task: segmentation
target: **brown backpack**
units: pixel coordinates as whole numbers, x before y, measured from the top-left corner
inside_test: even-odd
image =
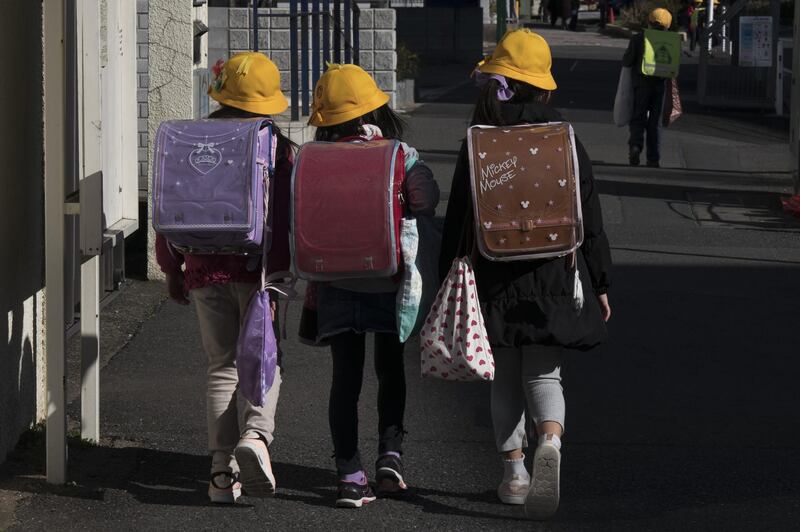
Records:
[[[574,252],[582,243],[583,235],[578,164],[574,135],[571,125],[563,122],[500,127],[476,125],[470,128],[468,134],[470,170],[478,249],[488,260],[503,261],[527,260],[563,256]]]

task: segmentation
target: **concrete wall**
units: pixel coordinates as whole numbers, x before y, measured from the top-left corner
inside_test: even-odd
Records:
[[[359,23],[360,53],[359,57],[360,65],[373,76],[380,87],[394,98],[396,90],[396,17],[394,9],[371,9],[363,8],[361,12]],[[226,59],[232,54],[252,49],[252,10],[247,8],[230,8],[210,7],[209,12],[209,63],[213,64],[219,58]],[[289,21],[289,17],[259,18],[259,49],[267,54],[277,65],[281,74],[282,88],[289,97],[290,82],[289,73],[291,60]],[[262,13],[281,14],[288,14],[288,9],[279,9],[260,9]]]
[[[169,0],[149,0],[148,37],[148,110],[147,115],[148,137],[148,146],[153,146],[156,129],[163,120],[192,118],[193,110],[192,74],[193,68],[193,11],[192,2]],[[156,263],[153,244],[155,237],[151,223],[148,223],[148,278],[159,278],[163,276]],[[148,205],[151,206],[152,196],[148,191]],[[152,155],[148,149],[147,154],[151,159]],[[152,167],[149,159],[148,168]],[[153,212],[148,207],[148,213]]]
[[[0,253],[2,257],[0,261],[0,463],[15,444],[19,434],[44,417],[44,348],[42,291],[44,278],[43,197],[42,64],[42,20],[41,3],[28,0],[3,1],[3,12],[0,18],[0,47],[5,74],[0,93],[0,107],[3,111],[3,119],[0,123],[0,160],[4,161],[0,179]]]

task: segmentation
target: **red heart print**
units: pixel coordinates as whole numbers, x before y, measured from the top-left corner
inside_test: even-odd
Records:
[[[474,356],[473,355],[469,355],[466,357],[467,361],[471,361],[470,362],[474,359]]]
[[[476,333],[475,333],[472,338],[473,339],[480,339],[480,335]]]
[[[455,299],[451,296],[450,295],[447,299],[448,302],[453,302],[454,300]]]
[[[443,353],[441,349],[437,349],[436,354],[441,355]]]
[[[427,324],[432,324],[432,320],[430,318],[428,319],[427,320]]]
[[[463,341],[463,338],[462,337],[458,337],[457,339],[456,337],[456,342],[460,342],[459,343]]]
[[[470,296],[470,299],[474,299],[475,297],[474,293],[473,295],[472,293]]]
[[[468,284],[470,285],[474,285],[475,283],[475,281],[471,279],[470,279]]]
[[[468,340],[465,345],[466,345],[467,348],[469,348],[471,344],[470,343]]]
[[[438,371],[436,367],[435,366],[431,366],[429,369],[430,372],[436,372]]]
[[[483,348],[479,346],[479,347],[476,348],[476,352],[478,352],[478,353],[483,351]]]
[[[426,341],[426,345],[430,346],[434,344],[433,340],[430,339]]]
[[[461,302],[463,301],[463,297],[460,296],[456,298],[456,302]]]
[[[448,373],[446,372],[442,372],[441,375],[443,378],[447,378],[448,377]]]
[[[484,373],[484,378],[488,380],[489,379],[491,379],[491,373],[487,371],[487,372]]]
[[[445,310],[444,314],[447,315],[451,315],[451,311],[448,309],[446,310]]]
[[[446,338],[442,335],[441,334],[438,338],[438,341],[442,341],[442,343],[445,339]]]
[[[456,311],[456,315],[459,316],[463,314],[463,311],[460,309]]]
[[[458,323],[455,328],[458,329],[459,329],[463,328],[463,324],[462,323]]]
[[[473,320],[471,322],[471,326],[476,326],[478,324],[477,321]]]
[[[471,371],[472,374],[477,374],[477,370],[474,368],[472,368]]]
[[[485,363],[485,360],[481,359],[479,362],[479,365],[485,365],[486,361]]]
[[[447,323],[448,322],[444,322],[443,324],[442,322],[442,328],[445,329],[449,327]]]
[[[430,332],[434,332],[436,331],[436,327],[431,327],[430,330]]]
[[[475,313],[476,312],[476,308],[474,307],[472,307],[471,310],[471,312]]]

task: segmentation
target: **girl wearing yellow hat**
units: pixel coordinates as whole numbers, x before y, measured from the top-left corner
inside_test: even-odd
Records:
[[[404,344],[400,342],[395,319],[397,283],[388,279],[360,279],[317,284],[317,339],[330,342],[333,365],[333,377],[330,396],[329,417],[339,481],[336,505],[342,507],[359,507],[374,500],[358,450],[358,402],[362,384],[366,332],[375,333],[375,368],[378,380],[378,458],[374,468],[378,495],[397,496],[407,492],[402,455],[406,385],[403,358]],[[404,129],[403,122],[388,105],[390,97],[379,89],[372,77],[358,66],[332,64],[316,84],[310,123],[317,127],[315,140],[335,142],[359,137],[367,139],[388,138],[400,140]],[[406,173],[403,188],[407,209],[421,222],[431,223],[439,197],[439,190],[429,168],[420,161],[416,150],[403,143]]]
[[[249,495],[264,497],[274,495],[275,479],[271,468],[268,446],[273,441],[274,419],[281,382],[280,370],[276,374],[263,408],[253,405],[238,394],[235,355],[239,328],[252,295],[261,283],[261,264],[250,256],[181,254],[170,248],[163,236],[159,234],[156,241],[157,260],[166,277],[170,297],[178,303],[189,305],[187,295],[191,294],[197,311],[203,345],[208,357],[207,390],[207,416],[209,451],[212,457],[211,476],[208,492],[211,501],[217,503],[235,503],[241,493],[243,483]],[[221,106],[209,118],[239,118],[268,116],[285,111],[288,102],[280,90],[280,78],[276,66],[261,53],[240,53],[213,67],[215,77],[208,92]],[[272,215],[273,238],[268,258],[268,273],[289,269],[288,212],[293,153],[291,142],[273,125],[278,138],[274,175]]]
[[[565,405],[560,373],[564,348],[588,349],[601,342],[606,334],[605,322],[611,315],[607,294],[610,283],[611,258],[609,244],[603,228],[601,208],[593,178],[591,161],[584,147],[577,141],[581,198],[585,238],[577,257],[577,266],[583,279],[589,279],[596,297],[587,297],[579,315],[573,310],[572,257],[516,262],[491,262],[480,256],[474,259],[474,268],[487,332],[495,359],[495,375],[491,392],[491,410],[497,448],[504,466],[503,480],[497,491],[500,500],[507,504],[524,504],[527,516],[542,520],[554,514],[559,504],[560,439],[564,430]],[[562,117],[549,103],[556,84],[551,72],[551,56],[548,44],[541,36],[526,29],[507,32],[490,58],[480,64],[475,75],[481,90],[473,115],[472,124],[500,126],[564,121]],[[453,178],[443,233],[440,273],[443,279],[458,251],[463,225],[473,226],[468,150],[465,142],[462,146]],[[528,446],[526,428],[526,418],[530,418],[539,440],[533,445],[533,470],[529,473],[525,467],[523,449]],[[515,143],[508,150],[520,150]]]

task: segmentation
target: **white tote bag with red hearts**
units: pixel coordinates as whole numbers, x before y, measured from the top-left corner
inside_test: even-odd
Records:
[[[421,375],[456,381],[493,380],[495,368],[492,352],[486,332],[475,283],[475,275],[468,257],[455,259],[420,332],[421,350]]]

